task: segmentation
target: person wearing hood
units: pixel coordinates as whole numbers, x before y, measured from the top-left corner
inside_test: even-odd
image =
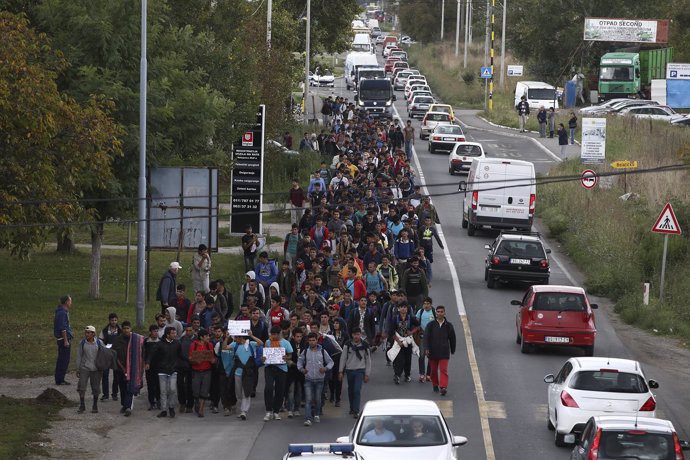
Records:
[[[269,289],[269,298],[280,297],[280,288],[278,282],[274,282],[270,284]]]
[[[259,254],[259,261],[255,268],[255,279],[264,289],[264,291],[268,289],[271,284],[277,280],[278,270],[275,261],[269,260],[267,252],[264,251]]]
[[[246,272],[245,276],[246,281],[242,286],[240,292],[240,297],[241,303],[244,302],[245,293],[250,290],[250,281],[256,280],[256,272],[252,270]],[[259,292],[262,299],[264,299],[266,296],[265,290],[263,286],[257,282],[257,288]]]
[[[159,328],[158,336],[162,339],[164,336],[166,326],[167,327],[174,327],[177,332],[177,336],[181,337],[184,331],[184,328],[181,322],[176,319],[176,307],[168,307],[165,311],[165,323],[163,327]]]

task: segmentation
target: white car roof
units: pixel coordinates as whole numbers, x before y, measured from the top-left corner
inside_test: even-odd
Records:
[[[671,434],[675,431],[673,424],[669,420],[647,417],[642,417],[618,415],[608,415],[604,416],[596,416],[595,420],[598,426],[605,430],[626,430],[635,429],[647,431],[660,432]]]
[[[582,357],[578,358],[570,358],[576,364],[577,370],[589,370],[612,369],[625,372],[640,374],[641,370],[639,363],[637,361],[633,360],[617,358],[597,357]]]
[[[367,402],[361,414],[363,416],[401,415],[441,415],[439,407],[433,401],[417,399],[382,399],[380,400],[374,400]]]
[[[549,292],[560,293],[585,294],[585,290],[581,287],[560,285],[533,285],[533,292]]]

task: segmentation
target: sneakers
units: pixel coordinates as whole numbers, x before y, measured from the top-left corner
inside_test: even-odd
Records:
[[[124,411],[124,415],[125,417],[129,417],[131,414],[131,409],[127,408]]]
[[[431,375],[427,375],[426,378],[426,382],[432,382]]]
[[[411,378],[410,376],[406,376],[405,378],[405,382],[411,382]]]
[[[341,402],[340,401],[336,401],[335,403],[335,407],[339,407],[341,406]]]
[[[100,399],[100,401],[108,401],[109,399],[110,398],[106,395],[103,395]]]
[[[80,413],[86,412],[85,411],[85,405],[82,403],[79,407],[77,412]]]
[[[264,421],[268,421],[272,420],[273,416],[273,413],[271,412],[266,412],[266,413],[263,419]]]
[[[320,416],[316,415],[315,417],[314,415],[314,422],[319,423],[320,423]]]
[[[357,412],[353,414],[353,418],[356,419],[358,419],[360,415],[359,412]]]
[[[398,375],[394,376],[394,383],[397,385],[401,384],[400,383],[400,376],[396,376]]]
[[[212,413],[216,414],[220,412],[219,411],[217,407],[218,406],[213,406],[211,410],[212,412]]]
[[[437,386],[433,386],[433,392],[439,392],[439,387]]]
[[[125,412],[125,408],[123,407],[121,407],[120,412],[120,414],[124,414]]]
[[[440,387],[440,392],[441,396],[445,396],[447,393],[447,389],[442,387],[441,389]]]
[[[424,375],[420,375],[419,377],[419,381],[420,383],[424,383],[426,381],[426,377]]]
[[[281,420],[281,418],[279,414],[277,413],[273,413],[273,420]]]
[[[293,411],[288,411],[287,416],[289,418],[293,418]]]
[[[175,415],[175,410],[174,408],[170,408],[169,411],[169,416],[170,418],[174,418],[176,414]]]
[[[299,417],[301,415],[299,410],[295,410],[297,411],[294,411],[293,415],[296,417]]]
[[[311,420],[307,420],[304,422],[304,426],[311,426],[312,424]]]
[[[231,412],[230,409],[226,408],[224,410],[224,416],[230,416]]]
[[[161,411],[157,416],[157,418],[162,418],[167,417],[168,414],[167,411]]]
[[[247,418],[246,412],[242,411],[239,416],[240,419],[242,420],[246,420]]]

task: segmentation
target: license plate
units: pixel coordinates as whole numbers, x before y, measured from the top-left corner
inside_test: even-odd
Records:
[[[515,259],[511,258],[510,261],[511,264],[518,264],[525,265],[529,265],[531,264],[531,260],[529,259]]]
[[[569,343],[571,338],[567,337],[559,337],[545,336],[544,341],[550,343]]]
[[[480,206],[480,210],[483,212],[492,213],[498,213],[499,211],[499,207],[485,206]]]
[[[444,137],[443,140],[446,141],[455,141],[455,138],[451,137]]]

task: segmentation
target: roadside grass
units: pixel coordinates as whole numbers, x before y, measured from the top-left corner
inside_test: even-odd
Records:
[[[45,403],[32,399],[15,399],[1,395],[0,400],[0,450],[0,458],[11,459],[25,458],[29,455],[49,455],[48,451],[41,447],[39,443],[49,441],[49,439],[41,434],[50,422],[59,418],[59,412],[62,407],[56,404]]]
[[[298,178],[303,184],[320,165],[322,159],[319,153],[309,152],[301,152],[299,156],[291,156],[276,154],[271,154],[266,156],[264,166],[265,170],[264,179],[264,201],[270,203],[278,203],[287,202],[288,194],[293,178]],[[297,138],[293,132],[293,148],[298,148],[302,133]],[[311,128],[305,128],[308,132]]]
[[[615,176],[610,188],[583,189],[577,181],[572,181],[541,186],[539,192],[538,210],[551,234],[563,244],[565,250],[586,276],[585,286],[593,294],[611,298],[616,304],[616,310],[625,321],[642,328],[679,337],[686,342],[690,340],[690,245],[687,232],[690,227],[690,184],[688,170],[639,174],[627,174],[627,190],[636,194],[634,199],[624,201],[619,198],[623,194],[624,180],[622,175]],[[690,133],[659,122],[610,117],[607,129],[607,162],[620,159],[638,160],[640,169],[645,169],[690,162]],[[666,201],[672,202],[681,227],[686,232],[681,236],[669,236],[664,300],[658,298],[661,267],[663,236],[654,234],[649,231]],[[571,160],[557,166],[551,171],[550,176],[578,175],[584,166]],[[645,281],[651,283],[650,306],[642,305],[642,285]],[[616,171],[607,164],[592,167],[600,174]]]
[[[9,261],[0,267],[0,288],[8,294],[4,309],[4,319],[0,325],[0,347],[8,352],[0,354],[0,375],[7,377],[21,377],[51,374],[54,370],[56,355],[56,345],[52,332],[54,311],[61,295],[70,294],[74,301],[70,317],[76,341],[81,340],[85,325],[94,325],[99,329],[105,326],[109,312],[117,312],[121,321],[126,319],[136,323],[136,250],[131,253],[129,280],[129,303],[125,303],[126,267],[126,251],[103,250],[101,276],[101,300],[88,299],[90,251],[80,251],[71,255],[60,255],[50,249],[34,252],[29,260],[15,260],[5,251],[0,252],[4,260]],[[244,263],[241,255],[227,254],[214,254],[212,277],[224,279],[228,290],[233,294],[236,308],[240,305],[237,293],[244,280]],[[154,322],[154,315],[160,311],[159,303],[155,301],[155,293],[160,278],[176,255],[172,252],[152,252],[148,264],[150,271],[145,316],[145,329]],[[180,261],[184,268],[178,273],[178,282],[186,284],[188,297],[192,294],[192,284],[189,269],[193,252],[188,251],[181,254]],[[23,286],[33,286],[30,291],[22,294],[18,289],[19,283]],[[73,347],[73,360],[77,350]],[[75,365],[72,360],[70,373]]]

